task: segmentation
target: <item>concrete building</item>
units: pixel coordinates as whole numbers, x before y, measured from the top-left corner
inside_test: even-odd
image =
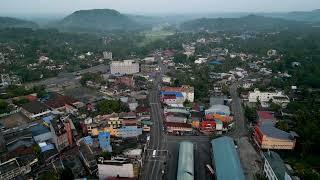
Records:
[[[134,74],[139,72],[139,63],[137,63],[133,60],[126,60],[122,61],[112,61],[111,66],[110,64],[111,74],[115,75],[119,75]]]
[[[191,142],[184,141],[180,143],[179,152],[178,166],[177,173],[177,180],[194,180],[194,154],[193,143]]]
[[[104,151],[112,152],[112,149],[110,143],[110,133],[108,132],[100,132],[98,136],[99,144],[100,148]]]
[[[112,60],[112,52],[104,51],[103,54],[103,58],[106,59]]]
[[[180,87],[165,87],[161,88],[161,91],[164,92],[181,92],[185,100],[189,101],[190,102],[194,102],[194,87],[192,87],[188,85],[183,85]]]
[[[294,149],[296,143],[296,139],[294,138],[298,135],[297,134],[293,132],[288,133],[270,125],[264,125],[260,126],[256,126],[254,129],[254,140],[258,146],[262,149],[277,149],[290,150]]]
[[[160,95],[160,99],[164,104],[171,105],[175,105],[175,104],[179,105],[183,105],[183,104],[185,100],[185,99],[182,93],[180,92],[169,92],[165,91],[167,92],[161,92]]]
[[[263,168],[264,174],[267,178],[269,180],[290,180],[292,179],[289,174],[285,164],[284,163],[280,156],[276,152],[272,151],[266,151],[268,152],[263,152],[264,164]]]
[[[29,118],[31,119],[44,117],[45,116],[51,112],[50,108],[43,103],[39,101],[33,101],[22,105],[22,107],[21,112]]]
[[[269,106],[269,102],[271,101],[284,107],[290,102],[289,97],[285,95],[281,92],[262,92],[257,89],[256,88],[253,92],[249,92],[249,96],[248,99],[250,103],[257,103],[259,99],[262,107],[267,107]]]
[[[142,128],[140,128],[136,126],[124,126],[118,129],[118,134],[116,136],[124,138],[135,137],[136,137],[142,134]]]
[[[64,123],[60,118],[57,118],[52,120],[50,125],[50,129],[52,133],[52,142],[55,144],[56,148],[59,152],[70,145],[71,143],[72,145],[72,137],[70,137],[70,135],[72,136],[71,127],[69,124],[69,122]]]
[[[89,145],[86,143],[84,138],[78,142],[79,150],[79,154],[80,158],[83,162],[86,168],[89,172],[90,174],[94,174],[98,169],[97,162],[95,158],[95,156],[92,151]],[[89,137],[88,139],[90,139]]]
[[[50,129],[46,127],[41,124],[36,124],[38,125],[33,126],[30,128],[32,133],[33,138],[37,143],[44,142],[51,140],[52,138],[53,137],[51,132]]]
[[[237,151],[236,151],[234,142],[232,138],[224,136],[224,137],[217,138],[212,140],[211,142],[212,148],[212,163],[215,170],[215,172],[216,180],[245,180],[244,172],[243,171]]]
[[[0,164],[0,179],[7,180],[11,179],[15,179],[19,176],[21,176],[30,172],[31,170],[31,168],[29,164],[25,165],[27,166],[20,165],[17,159],[15,158],[14,158]],[[18,179],[20,179],[19,177]]]
[[[205,110],[205,113],[206,115],[211,114],[216,114],[224,116],[229,116],[231,112],[230,113],[230,108],[227,106],[218,104],[216,105],[212,105],[209,109]]]

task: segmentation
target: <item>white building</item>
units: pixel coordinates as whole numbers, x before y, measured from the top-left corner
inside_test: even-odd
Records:
[[[104,51],[103,54],[103,58],[106,59],[112,59],[112,52]]]
[[[165,77],[162,77],[162,82],[165,83],[170,84],[171,82],[171,77],[167,76],[163,76]]]
[[[111,66],[110,64],[111,74],[116,75],[134,74],[139,72],[139,63],[137,63],[133,60],[126,60],[122,61],[112,61]]]
[[[196,64],[201,64],[207,62],[207,58],[199,58],[193,62]]]
[[[255,89],[254,92],[249,92],[249,96],[248,98],[250,103],[254,103],[258,102],[258,99],[260,102],[262,107],[267,107],[269,106],[269,102],[271,101],[284,107],[290,102],[289,97],[283,94],[284,93],[280,91],[278,92],[262,92],[257,89]]]
[[[133,164],[129,163],[125,164],[126,163],[122,164],[120,163],[116,164],[116,162],[112,164],[98,164],[98,173],[99,179],[105,179],[113,177],[131,178],[132,178],[136,177],[134,175]]]
[[[276,152],[270,151],[263,153],[264,162],[264,166],[263,168],[264,174],[268,180],[292,180],[292,179],[289,174],[288,175],[287,169],[283,161],[279,155]]]

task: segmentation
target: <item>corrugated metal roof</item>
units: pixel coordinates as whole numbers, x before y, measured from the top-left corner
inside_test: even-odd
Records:
[[[212,146],[213,160],[213,164],[215,168],[216,175],[216,179],[219,180],[245,180],[243,170],[241,166],[239,157],[237,152],[235,148],[235,145],[232,138],[224,136],[224,137],[217,138],[211,141]]]
[[[178,166],[177,175],[177,180],[194,180],[194,157],[193,144],[192,142],[184,141],[180,143],[179,154]]]

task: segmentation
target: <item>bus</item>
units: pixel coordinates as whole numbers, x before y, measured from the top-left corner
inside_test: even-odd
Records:
[[[156,150],[153,150],[153,152],[152,157],[155,158],[156,156]]]
[[[211,176],[213,176],[214,175],[214,171],[212,167],[208,164],[207,163],[206,167]]]

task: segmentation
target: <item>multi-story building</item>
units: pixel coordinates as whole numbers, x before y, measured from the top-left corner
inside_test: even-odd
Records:
[[[134,74],[139,72],[139,63],[137,63],[133,60],[126,60],[122,61],[112,61],[111,66],[110,64],[111,74],[115,75],[119,75]]]
[[[262,149],[277,149],[290,150],[294,149],[296,143],[296,139],[294,138],[298,135],[297,134],[293,132],[288,133],[270,125],[263,125],[259,126],[254,127],[254,135],[253,133],[254,138],[253,138],[257,145]]]
[[[269,102],[272,101],[272,102],[280,105],[284,107],[290,102],[289,97],[283,94],[283,92],[262,92],[257,89],[256,88],[253,92],[249,92],[249,96],[248,99],[250,103],[257,103],[258,101],[260,102],[262,107],[267,107],[269,106]]]
[[[264,173],[268,180],[290,180],[292,179],[289,174],[285,164],[284,163],[280,156],[276,152],[272,151],[268,151],[263,153],[264,163],[263,169]]]
[[[165,87],[161,88],[161,91],[164,92],[178,92],[182,93],[182,94],[184,98],[184,100],[186,100],[190,102],[194,102],[194,87],[192,87],[188,85],[183,85],[180,87]]]
[[[103,54],[103,58],[106,59],[110,59],[111,61],[112,57],[112,52],[104,51]]]
[[[66,121],[65,121],[59,118],[58,118],[51,120],[50,129],[51,131],[53,136],[52,140],[56,147],[59,152],[65,148],[72,144],[72,134],[70,122]]]
[[[110,143],[110,133],[108,132],[100,132],[98,136],[99,144],[100,148],[104,151],[108,151],[111,152],[112,150]]]
[[[85,166],[90,174],[94,174],[98,169],[97,162],[93,153],[93,152],[90,147],[85,141],[85,139],[80,139],[78,143],[79,147],[79,155]]]
[[[19,164],[18,160],[15,158],[14,158],[2,163],[0,163],[0,179],[14,179],[19,176],[22,175],[29,173],[31,170],[30,164],[26,164],[26,165]]]

